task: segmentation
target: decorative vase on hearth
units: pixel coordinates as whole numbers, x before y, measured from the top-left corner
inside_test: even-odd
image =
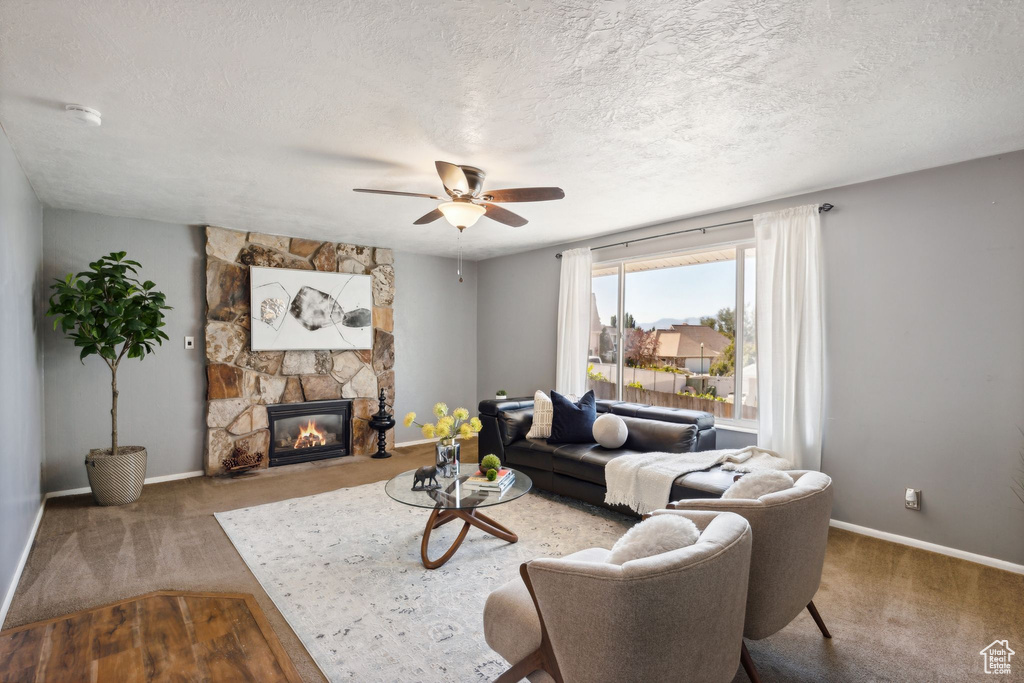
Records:
[[[457,440],[441,440],[436,445],[436,463],[438,475],[445,478],[454,478],[459,476],[460,446]]]
[[[394,427],[396,423],[393,417],[387,410],[386,393],[384,389],[381,389],[379,399],[379,409],[377,413],[372,416],[369,422],[369,426],[378,432],[378,451],[370,457],[377,459],[391,458],[391,453],[387,452],[386,447],[386,437],[387,431]]]

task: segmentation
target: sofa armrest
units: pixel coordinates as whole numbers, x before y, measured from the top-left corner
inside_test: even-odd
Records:
[[[513,398],[500,400],[494,399],[487,399],[480,401],[478,409],[481,416],[497,416],[501,410],[512,410],[520,408],[532,407],[534,402],[533,397],[527,397]]]
[[[479,415],[482,425],[478,445],[478,460],[489,454],[494,454],[504,461],[504,447],[525,437],[532,425],[533,403],[532,399],[528,400],[496,401],[490,400],[481,402]]]

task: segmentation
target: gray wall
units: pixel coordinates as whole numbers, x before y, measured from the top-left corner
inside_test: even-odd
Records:
[[[395,415],[399,423],[395,430],[397,443],[424,439],[418,428],[401,426],[402,417],[409,411],[416,412],[420,421],[429,420],[433,404],[443,400],[451,410],[462,405],[474,415],[477,374],[477,265],[469,261],[464,264],[464,282],[459,284],[454,259],[396,252],[396,296],[394,306],[396,356],[395,360],[396,394]]]
[[[747,218],[756,212],[828,200],[837,207],[823,219],[826,292],[826,418],[823,468],[836,482],[835,519],[1024,564],[1024,508],[1010,489],[1010,477],[1020,471],[1024,410],[1024,151],[1008,154],[790,198],[576,243],[570,246],[597,245],[645,235]],[[478,397],[490,396],[499,387],[519,396],[553,384],[559,262],[552,255],[569,244],[479,262],[478,298]],[[600,251],[602,260],[752,237],[752,226],[746,225]],[[903,509],[903,488],[923,488],[923,512]]]
[[[145,361],[126,361],[119,371],[119,443],[145,445],[149,452],[148,477],[202,470],[206,381],[203,356],[204,282],[204,244],[202,228],[74,211],[46,209],[44,216],[44,258],[46,279],[85,269],[89,261],[111,251],[124,250],[143,264],[143,276],[154,281],[175,309],[167,312],[166,331],[171,340]],[[397,253],[395,314],[397,418],[410,410],[426,414],[436,400],[472,407],[476,381],[476,265],[468,262],[464,284],[458,284],[453,259]],[[97,357],[80,364],[75,347],[49,326],[45,333],[46,417],[53,428],[47,431],[44,485],[47,492],[88,486],[82,461],[88,449],[109,444],[110,371]],[[422,438],[418,431],[398,426],[395,437],[400,442]],[[183,349],[183,336],[195,335],[198,347],[190,352]]]
[[[46,281],[88,268],[88,263],[109,252],[123,250],[142,264],[141,278],[152,280],[167,297],[166,332],[170,339],[143,361],[126,359],[118,370],[119,408],[119,444],[144,446],[148,449],[148,477],[202,470],[205,386],[202,344],[202,322],[204,318],[204,259],[202,230],[197,227],[47,208],[44,214],[44,270]],[[89,448],[110,447],[110,371],[104,362],[95,356],[80,362],[77,348],[50,324],[45,331],[45,414],[48,425],[43,485],[48,492],[88,486],[83,460]],[[196,336],[196,350],[184,350],[183,336]]]
[[[40,328],[44,326],[38,294],[42,265],[42,208],[25,176],[4,133],[0,131],[0,276],[0,346],[4,359],[0,366],[0,433],[5,437],[0,453],[0,602],[6,597],[23,551],[26,545],[41,503],[40,473],[43,456],[42,384],[43,370]],[[0,607],[0,623],[5,611]]]

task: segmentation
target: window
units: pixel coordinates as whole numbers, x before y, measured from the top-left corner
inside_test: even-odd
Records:
[[[749,422],[757,419],[756,339],[754,325],[755,279],[756,255],[750,243],[706,250],[676,253],[623,262],[595,264],[593,271],[590,354],[588,361],[588,384],[598,397],[712,412],[720,420]]]

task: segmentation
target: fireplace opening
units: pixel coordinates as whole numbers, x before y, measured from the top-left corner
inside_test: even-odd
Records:
[[[351,400],[330,400],[292,404],[267,406],[271,439],[269,461],[271,467],[288,464],[345,456],[350,454],[350,434]]]

